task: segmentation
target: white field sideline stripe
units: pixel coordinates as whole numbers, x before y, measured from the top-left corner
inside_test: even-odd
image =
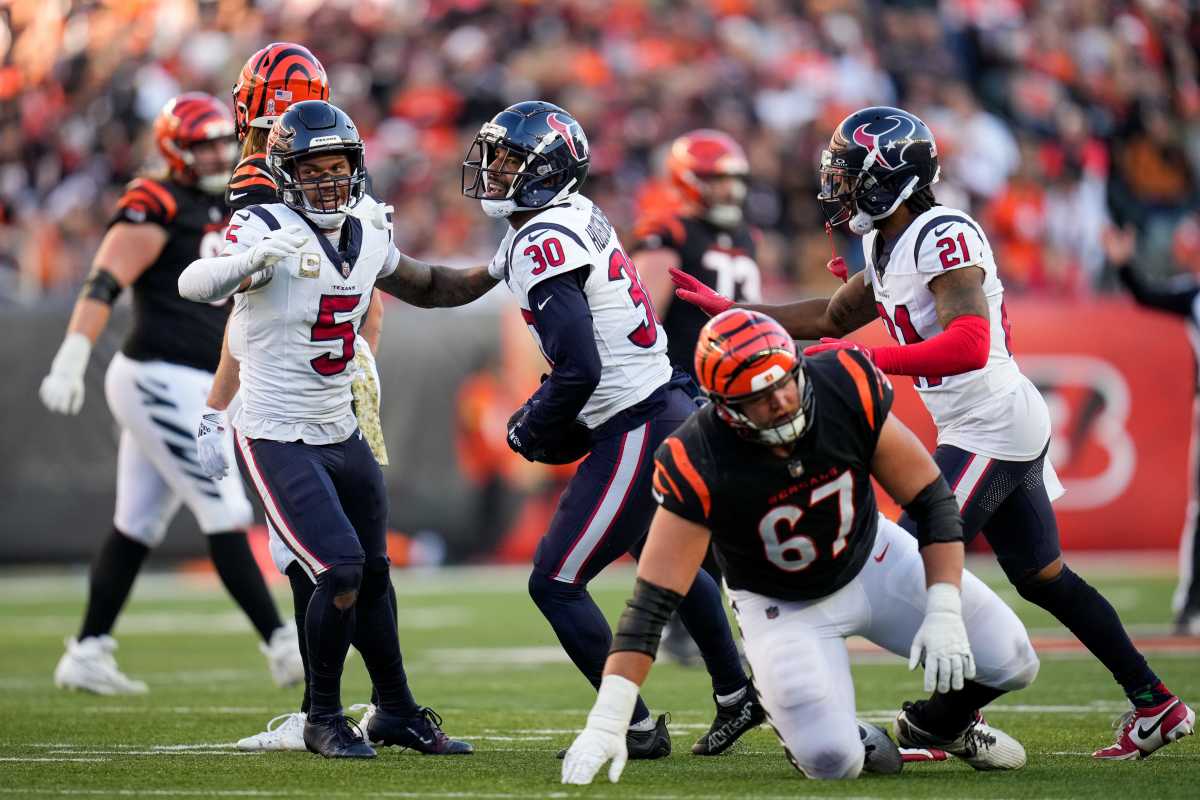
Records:
[[[959,478],[953,489],[958,504],[961,509],[974,492],[980,480],[987,468],[991,463],[992,459],[978,455],[973,454],[970,459],[963,473]]]
[[[321,791],[236,789],[221,790],[203,789],[49,789],[0,787],[0,794],[51,796],[158,797],[271,798],[362,798],[361,790],[334,790],[326,789]],[[432,798],[443,800],[563,800],[581,795],[574,792],[563,791],[506,793],[465,791],[459,792],[408,792],[371,789],[370,797],[407,799]],[[638,794],[639,800],[725,800],[729,794],[697,794],[693,793],[673,794]],[[755,795],[758,800],[827,800],[828,795],[789,794]],[[610,800],[629,797],[628,793],[611,794],[600,791],[587,791],[586,796],[598,800]],[[853,795],[844,797],[840,800],[885,800],[882,795]],[[888,794],[886,800],[912,800],[904,796],[897,796]],[[993,800],[1016,800],[1003,798]]]
[[[617,514],[622,509],[636,477],[637,469],[643,458],[649,426],[649,422],[625,434],[620,457],[612,479],[581,536],[574,543],[553,576],[556,581],[573,582],[581,569],[608,533]]]
[[[287,523],[286,519],[276,504],[274,496],[262,475],[248,441],[241,432],[237,432],[236,440],[253,482],[266,511],[271,517],[272,527],[288,544],[294,555],[303,562],[312,574],[318,575],[328,568],[303,545]]]
[[[100,763],[109,761],[112,759],[99,757],[0,757],[0,762],[37,763],[67,762],[73,763]],[[6,792],[10,790],[0,790]]]

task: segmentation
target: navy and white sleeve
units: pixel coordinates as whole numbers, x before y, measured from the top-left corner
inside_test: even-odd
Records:
[[[543,436],[574,421],[599,383],[601,375],[601,362],[594,338],[593,320],[584,290],[587,270],[573,270],[567,273],[544,280],[532,287],[529,293],[529,303],[543,351],[552,365],[552,372],[532,397],[532,406],[525,423],[534,437]]]

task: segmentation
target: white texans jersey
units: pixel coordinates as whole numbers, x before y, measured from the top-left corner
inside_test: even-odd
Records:
[[[248,207],[235,213],[227,230],[224,256],[248,250],[270,231],[299,224],[311,232],[299,254],[279,261],[272,270],[255,274],[250,288],[236,295],[229,345],[240,366],[240,407],[232,420],[234,428],[245,437],[323,445],[346,440],[358,427],[351,405],[356,333],[367,312],[376,279],[391,274],[400,258],[389,231],[348,215],[340,234],[331,239],[282,203]]]
[[[1051,434],[1048,407],[1032,383],[1021,373],[1011,353],[1011,332],[1004,305],[1004,292],[990,244],[977,222],[962,211],[936,205],[913,220],[887,251],[878,252],[879,231],[872,231],[863,238],[866,283],[873,289],[877,308],[891,336],[902,345],[921,342],[943,332],[929,282],[948,271],[973,267],[982,268],[991,330],[989,359],[982,369],[943,378],[914,377],[914,384],[938,428],[938,443],[952,445],[974,453],[1003,460],[1030,460],[1041,454]]]
[[[639,403],[670,379],[673,370],[666,355],[667,339],[632,261],[628,258],[606,216],[587,198],[576,194],[567,201],[539,213],[520,228],[508,231],[488,269],[492,277],[505,281],[513,293],[539,349],[541,344],[530,305],[529,292],[538,282],[582,268],[590,270],[583,289],[593,318],[593,333],[602,368],[600,382],[579,414],[579,421],[592,430],[621,411]]]

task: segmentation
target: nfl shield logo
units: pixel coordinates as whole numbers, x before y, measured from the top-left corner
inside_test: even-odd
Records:
[[[352,271],[352,268],[349,262],[343,261],[341,265],[341,272],[344,278],[348,279]]]

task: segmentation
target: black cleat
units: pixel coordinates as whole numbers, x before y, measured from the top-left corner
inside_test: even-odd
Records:
[[[903,767],[904,761],[900,750],[883,728],[858,720],[857,723],[865,752],[863,771],[881,774],[899,774]]]
[[[666,757],[670,755],[672,748],[671,738],[667,726],[671,715],[664,713],[658,717],[654,728],[648,731],[627,731],[626,738],[627,754],[628,760],[652,760]],[[564,748],[557,752],[557,759],[564,759],[569,748]]]
[[[412,749],[427,755],[455,755],[472,754],[475,748],[468,742],[452,739],[441,729],[442,719],[436,712],[427,707],[421,707],[416,715],[403,716],[390,713],[378,707],[367,725],[366,735],[371,742],[383,746],[395,746]]]
[[[303,737],[306,748],[311,752],[327,758],[375,758],[376,751],[362,739],[361,732],[356,724],[340,714],[327,717],[315,718],[310,715],[305,722]]]
[[[706,756],[719,755],[731,747],[743,734],[763,723],[766,718],[765,711],[758,701],[757,694],[751,684],[742,698],[728,705],[717,704],[717,714],[709,730],[692,745],[692,754]]]

